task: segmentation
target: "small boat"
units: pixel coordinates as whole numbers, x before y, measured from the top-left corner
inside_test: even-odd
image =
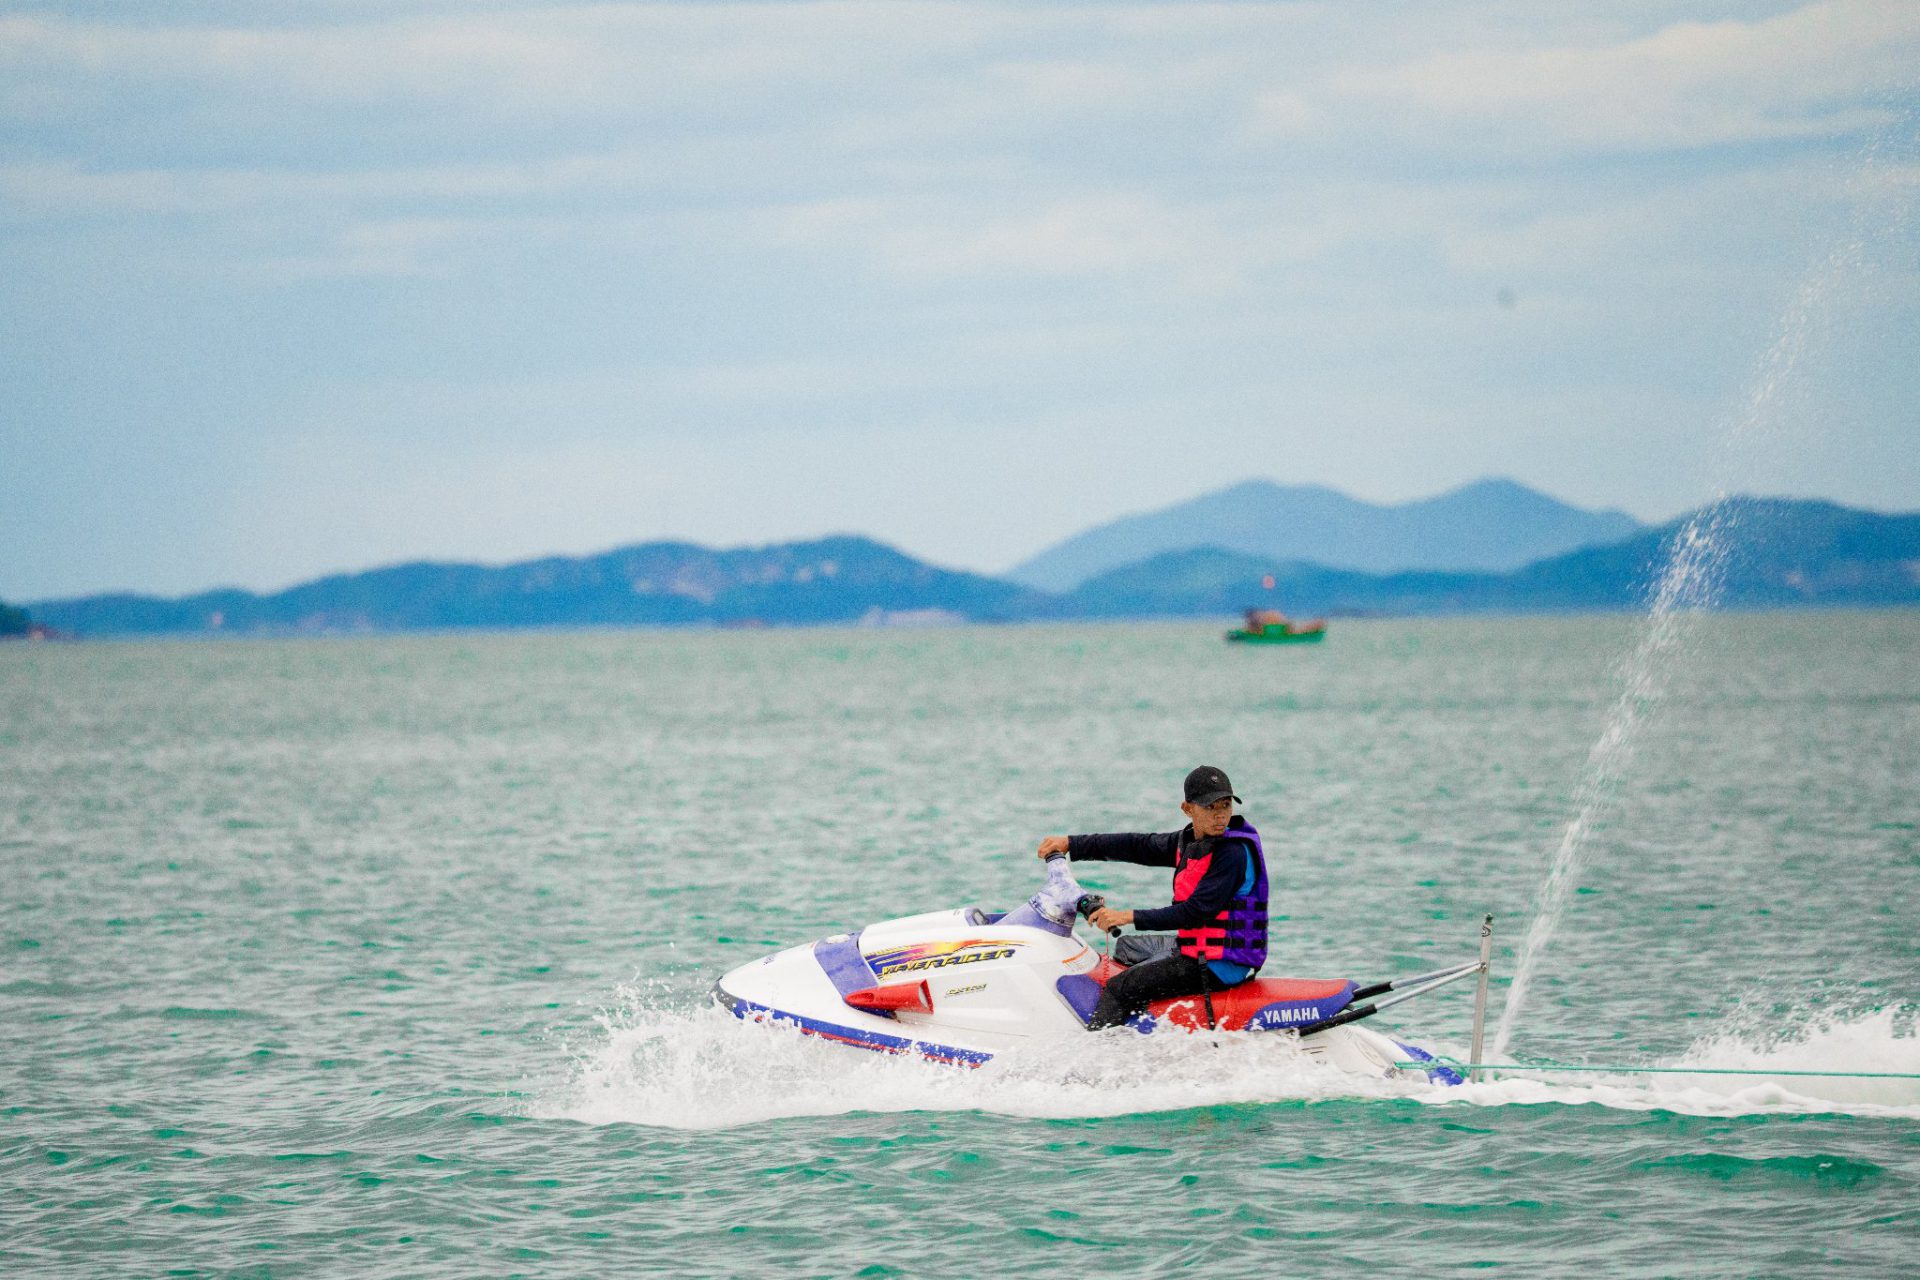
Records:
[[[1104,901],[1079,887],[1063,854],[1048,858],[1046,886],[1014,912],[989,914],[972,905],[886,921],[776,953],[727,972],[713,986],[712,999],[739,1019],[781,1025],[835,1044],[974,1067],[1020,1045],[1082,1036],[1104,984],[1121,966],[1111,954],[1103,957],[1074,933],[1075,917],[1089,917]],[[1403,1001],[1471,977],[1478,977],[1473,1062],[1478,1062],[1491,934],[1491,916],[1483,926],[1481,958],[1415,976],[1368,984],[1345,978],[1254,978],[1222,992],[1157,1000],[1127,1025],[1141,1033],[1174,1031],[1256,1034],[1291,1045],[1309,1058],[1365,1076],[1457,1085],[1463,1073],[1410,1041],[1355,1024]]]
[[[1227,631],[1226,639],[1233,643],[1279,644],[1317,643],[1324,638],[1326,631],[1326,619],[1316,619],[1302,623],[1292,621],[1277,610],[1249,609],[1246,613],[1246,626]]]

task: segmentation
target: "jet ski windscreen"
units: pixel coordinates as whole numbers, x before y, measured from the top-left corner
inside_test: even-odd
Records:
[[[1047,883],[1022,906],[1011,911],[998,923],[1036,928],[1061,936],[1071,935],[1077,904],[1084,892],[1072,875],[1068,859],[1063,855],[1054,855],[1047,860]]]

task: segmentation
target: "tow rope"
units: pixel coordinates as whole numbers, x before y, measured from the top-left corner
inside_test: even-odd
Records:
[[[1766,1077],[1845,1078],[1920,1080],[1920,1073],[1910,1072],[1818,1071],[1795,1069],[1672,1067],[1617,1065],[1526,1063],[1480,1063],[1476,1070],[1483,1072],[1512,1071],[1544,1073],[1665,1074]],[[1393,1064],[1394,1068],[1427,1070],[1437,1065],[1450,1067],[1463,1072],[1475,1069],[1471,1064],[1450,1058],[1437,1056],[1429,1061],[1401,1061]]]

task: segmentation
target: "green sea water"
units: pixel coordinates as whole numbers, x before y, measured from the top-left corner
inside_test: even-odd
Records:
[[[1200,761],[1226,767],[1269,846],[1275,902],[1273,973],[1380,979],[1472,957],[1481,913],[1499,917],[1496,975],[1514,956],[1643,622],[1611,618],[1341,622],[1318,648],[1244,649],[1204,626],[500,635],[0,647],[0,1272],[25,1275],[417,1276],[1195,1274],[1914,1275],[1920,1252],[1920,1081],[1630,1074],[1509,1078],[1455,1090],[1351,1079],[1298,1061],[1283,1042],[1107,1035],[1006,1056],[973,1073],[875,1056],[729,1020],[704,1000],[718,973],[774,949],[891,916],[965,903],[1009,907],[1038,885],[1033,845],[1050,832],[1176,827],[1179,778]],[[1574,889],[1512,1032],[1512,1055],[1614,1065],[1920,1073],[1920,612],[1714,616],[1694,623],[1581,850]],[[1471,995],[1463,986],[1381,1017],[1407,1039],[1462,1053]],[[1090,865],[1082,878],[1125,906],[1164,902],[1159,872]]]

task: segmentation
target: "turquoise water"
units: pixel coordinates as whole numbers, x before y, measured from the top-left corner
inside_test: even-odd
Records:
[[[1009,906],[1035,887],[1038,837],[1067,830],[1172,828],[1179,776],[1200,760],[1225,766],[1269,840],[1279,917],[1270,972],[1383,978],[1472,957],[1481,912],[1499,916],[1498,966],[1511,961],[1640,624],[1621,619],[1346,622],[1318,649],[1244,651],[1195,626],[840,632],[552,634],[0,648],[0,1263],[12,1274],[466,1275],[1162,1273],[1190,1265],[1231,1274],[1456,1273],[1670,1275],[1912,1274],[1920,1240],[1920,1081],[1625,1074],[1499,1080],[1455,1092],[1355,1080],[1298,1063],[1281,1043],[1117,1035],[1011,1056],[973,1074],[867,1055],[724,1019],[703,1004],[717,973],[767,951],[871,920],[965,902]],[[1706,617],[1693,630],[1585,848],[1577,885],[1511,1037],[1515,1056],[1645,1066],[1919,1072],[1920,613]],[[1471,996],[1461,987],[1382,1016],[1381,1023],[1447,1052],[1465,1049]],[[1165,900],[1156,872],[1094,866],[1084,878],[1125,906]]]

